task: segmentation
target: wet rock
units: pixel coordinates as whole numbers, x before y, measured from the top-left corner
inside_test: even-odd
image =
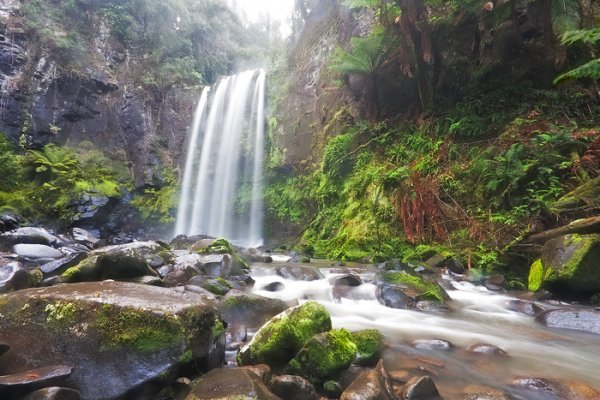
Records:
[[[155,286],[164,287],[165,285],[163,281],[157,276],[143,276],[135,278],[126,281],[138,284]]]
[[[487,279],[484,280],[484,285],[488,290],[495,291],[501,291],[505,282],[504,276],[498,274],[492,276]]]
[[[27,271],[22,267],[20,263],[16,262],[11,262],[4,265],[0,266],[0,293],[4,293],[29,287],[28,280],[29,282],[29,275]]]
[[[13,216],[5,214],[0,216],[0,222],[3,230],[0,230],[0,232],[3,232],[15,230],[19,228],[19,223],[17,219]]]
[[[352,339],[357,348],[356,360],[353,362],[357,365],[366,366],[374,366],[379,360],[384,347],[384,336],[378,329],[366,329],[352,333]]]
[[[21,400],[80,400],[80,394],[76,391],[72,389],[62,387],[58,387],[49,387],[37,390],[23,397]]]
[[[362,372],[344,391],[339,400],[392,400],[394,398],[388,389],[384,378],[375,370]]]
[[[354,273],[349,273],[344,275],[336,277],[332,279],[332,285],[335,287],[339,286],[354,287],[360,286],[363,282],[359,275]]]
[[[162,267],[161,267],[156,270],[160,277],[163,278],[173,271],[174,271],[174,266],[172,265],[167,265]]]
[[[240,275],[234,275],[228,277],[228,282],[232,284],[234,289],[242,291],[254,288],[255,281],[250,275],[246,274],[242,274]]]
[[[203,281],[200,286],[212,293],[221,296],[226,294],[232,289],[232,285],[223,278],[210,278]]]
[[[209,255],[203,255],[199,257],[200,263],[200,268],[203,274],[213,277],[226,277],[232,273],[233,263],[232,256],[228,254],[213,254]]]
[[[444,266],[446,268],[450,271],[455,274],[464,274],[465,270],[465,268],[464,263],[460,260],[456,258],[450,258],[445,261]]]
[[[81,244],[87,247],[92,248],[99,243],[100,240],[91,233],[90,232],[80,228],[72,228],[72,235],[73,239],[76,243]]]
[[[331,330],[331,320],[328,312],[323,306],[315,302],[307,302],[299,306],[289,309],[270,320],[267,324],[263,325],[250,342],[239,353],[237,358],[239,365],[265,364],[276,367],[283,367],[297,354],[307,341],[317,334]]]
[[[19,228],[15,230],[1,234],[0,235],[0,247],[8,248],[9,247],[18,244],[36,244],[50,246],[55,246],[60,242],[58,238],[42,228],[30,227],[23,228]]]
[[[73,371],[73,367],[62,365],[57,365],[29,370],[24,372],[8,375],[0,376],[0,395],[6,396],[2,398],[13,398],[46,386],[52,386],[64,383],[71,375]]]
[[[307,341],[302,348],[288,364],[288,369],[292,374],[296,374],[304,377],[314,384],[322,384],[323,382],[336,376],[342,371],[349,367],[356,357],[357,349],[352,339],[352,335],[346,329],[336,329],[328,332],[317,334]]]
[[[542,249],[542,258],[533,263],[530,269],[529,278],[529,290],[534,291],[541,289],[547,289],[554,293],[565,294],[576,296],[580,296],[587,293],[590,295],[600,292],[600,271],[597,267],[597,261],[600,257],[600,235],[582,235],[572,234],[549,240]]]
[[[77,265],[87,257],[87,253],[83,252],[77,252],[68,255],[57,260],[44,264],[39,269],[47,276],[63,273],[66,270]]]
[[[147,260],[150,267],[156,270],[165,265],[165,261],[164,258],[157,254],[152,256],[149,260]]]
[[[260,263],[270,263],[273,261],[271,256],[267,254],[263,254],[259,249],[253,248],[248,248],[240,250],[240,255],[246,262],[251,263],[259,262]]]
[[[511,399],[507,394],[503,393],[477,393],[475,394],[469,395],[463,400],[511,400]]]
[[[273,317],[289,308],[288,304],[278,299],[269,298],[249,293],[245,293],[235,290],[230,290],[218,305],[219,311],[222,313],[224,320],[231,324],[242,324],[251,328],[255,328],[259,327]]]
[[[229,325],[226,330],[226,338],[227,350],[237,350],[242,347],[243,343],[247,341],[248,336],[247,335],[247,330],[246,326],[241,325],[237,324],[238,325]]]
[[[516,299],[518,300],[509,300],[506,304],[506,308],[512,311],[532,316],[536,315],[537,311],[536,310],[535,303],[531,301],[522,300]]]
[[[295,265],[289,265],[285,266],[281,266],[276,268],[276,273],[280,276],[286,279],[305,281],[312,281],[322,279],[322,277],[318,270],[315,268],[307,266]]]
[[[451,311],[451,307],[446,304],[438,301],[424,300],[420,300],[414,305],[414,309],[420,311],[425,312],[438,313],[442,313],[446,312]]]
[[[166,385],[182,363],[193,362],[202,371],[221,365],[224,354],[224,328],[214,304],[195,294],[150,286],[119,282],[106,281],[55,286],[48,288],[24,290],[5,295],[0,303],[0,336],[11,345],[11,350],[3,356],[0,366],[0,373],[60,362],[75,367],[68,385],[79,391],[83,398],[118,398],[134,392],[139,393],[148,383],[160,378]],[[98,377],[111,385],[98,385]],[[137,398],[150,398],[140,394]]]
[[[274,394],[286,400],[317,400],[318,398],[317,394],[313,385],[305,379],[299,376],[291,375],[280,375],[272,378],[270,385],[269,385]]]
[[[402,398],[406,400],[441,400],[441,398],[433,380],[428,376],[421,377],[417,377],[413,378],[407,382],[404,386],[402,390]]]
[[[192,279],[197,276],[201,274],[201,271],[196,267],[189,265],[183,265],[175,266],[172,271],[171,271],[164,276],[163,281],[164,285],[168,287],[172,287],[184,285]]]
[[[587,332],[600,335],[600,311],[588,309],[556,309],[544,312],[537,316],[536,321],[549,327],[575,330]]]
[[[443,303],[451,299],[443,288],[439,284],[430,281],[421,276],[402,272],[385,272],[381,274],[382,285],[388,285],[397,291],[401,291],[414,302],[426,300],[437,301]]]
[[[230,369],[214,369],[207,374],[201,377],[199,381],[195,384],[193,390],[186,398],[186,400],[221,400],[225,399],[248,400],[281,400],[279,397],[272,393],[258,377],[254,373],[242,368],[234,368]]]
[[[258,365],[254,365],[239,367],[241,368],[250,372],[251,372],[257,376],[263,383],[267,383],[271,378],[271,369],[268,365],[264,364],[260,364]]]
[[[478,343],[467,346],[466,351],[472,353],[482,354],[489,355],[496,355],[505,356],[509,354],[506,351],[496,346],[491,345],[483,343]]]
[[[438,339],[422,339],[418,340],[414,340],[411,345],[417,349],[425,350],[440,351],[438,350],[445,351],[450,351],[453,347],[452,343],[446,340]]]
[[[58,250],[52,247],[44,245],[36,244],[18,244],[13,246],[13,252],[22,258],[30,260],[52,259],[56,259],[60,258],[64,256],[64,254]]]
[[[584,383],[558,379],[551,379],[535,377],[519,377],[512,380],[512,385],[529,390],[535,393],[541,393],[552,396],[557,399],[564,400],[594,400],[600,398],[600,390],[594,388]]]
[[[162,246],[155,242],[136,242],[128,244],[111,246],[90,252],[87,258],[75,266],[67,269],[61,276],[68,282],[77,282],[96,281],[108,279],[125,280],[143,276],[157,276],[156,272],[150,268],[146,260],[147,257],[162,250]]]
[[[272,282],[262,287],[262,291],[263,290],[271,292],[275,292],[284,290],[285,286],[283,283],[279,282]]]

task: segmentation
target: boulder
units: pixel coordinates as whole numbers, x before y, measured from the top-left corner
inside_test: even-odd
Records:
[[[384,378],[375,370],[363,371],[344,391],[339,400],[394,400],[393,396],[389,391]]]
[[[285,266],[280,266],[275,268],[277,274],[285,279],[305,281],[312,281],[322,279],[322,277],[318,270],[318,269],[309,266],[295,265],[287,265]]]
[[[29,275],[27,271],[22,267],[20,263],[15,261],[16,262],[11,262],[4,265],[0,266],[0,293],[4,293],[29,287],[28,280],[29,282]]]
[[[213,277],[226,277],[232,273],[233,263],[232,256],[228,254],[212,254],[210,255],[203,255],[199,256],[200,268],[203,274]]]
[[[60,258],[64,256],[64,254],[58,250],[52,247],[44,245],[38,244],[17,244],[13,246],[13,252],[23,259],[31,260],[52,259],[56,259]]]
[[[348,368],[355,359],[357,352],[357,348],[352,336],[346,329],[339,329],[318,334],[314,336],[306,342],[302,348],[288,364],[288,370],[293,374],[299,375],[304,377],[314,384],[321,384],[325,381],[335,377],[344,370]]]
[[[135,242],[129,244],[110,246],[90,252],[87,258],[75,266],[67,269],[61,276],[68,282],[77,282],[96,281],[108,279],[124,280],[144,276],[155,276],[159,275],[147,264],[146,258],[164,249],[157,242]]]
[[[81,244],[87,247],[92,248],[99,243],[99,239],[92,234],[92,233],[81,228],[72,228],[72,235],[73,239],[76,243]]]
[[[451,350],[453,347],[452,343],[446,340],[438,339],[420,339],[412,341],[411,345],[417,349],[423,350],[438,351],[438,350],[445,351]]]
[[[241,368],[234,368],[230,369],[215,369],[200,378],[200,379],[194,386],[191,393],[184,400],[225,400],[229,399],[242,400],[282,400],[271,392],[259,378],[259,377],[249,370]]]
[[[62,365],[55,365],[26,371],[9,375],[0,376],[0,396],[10,399],[18,398],[24,394],[47,386],[51,386],[64,383],[71,375],[73,371],[73,367]]]
[[[282,282],[274,281],[262,287],[261,290],[263,290],[271,292],[276,292],[281,291],[285,289],[285,285]]]
[[[405,309],[410,308],[415,308],[419,301],[434,301],[443,304],[451,299],[442,287],[436,283],[431,282],[420,276],[402,272],[385,272],[380,276],[383,282],[378,285],[377,293],[377,297],[380,302],[388,307]]]
[[[22,290],[0,297],[0,337],[11,345],[9,352],[4,355],[0,364],[0,375],[38,366],[64,363],[75,367],[68,385],[79,391],[83,398],[151,398],[145,390],[154,390],[153,383],[159,381],[167,384],[178,376],[180,368],[193,365],[203,371],[221,365],[224,355],[224,327],[213,303],[196,294],[138,284],[108,281],[55,286],[47,288]]]
[[[237,359],[239,365],[265,364],[275,367],[283,367],[297,354],[307,341],[317,334],[329,331],[331,327],[331,318],[324,306],[315,302],[307,302],[299,306],[289,309],[275,317],[259,329],[253,338],[238,354]]]
[[[8,248],[16,244],[37,244],[51,246],[56,246],[60,241],[57,237],[51,234],[46,230],[42,228],[30,227],[25,227],[1,234],[0,235],[0,247]]]
[[[413,378],[406,383],[402,389],[402,399],[409,400],[443,400],[440,396],[436,386],[432,379],[428,376],[422,376]]]
[[[536,316],[536,321],[549,327],[582,331],[600,335],[600,311],[588,309],[555,309],[553,310],[546,311]]]
[[[352,339],[357,348],[357,354],[355,364],[363,366],[374,366],[379,360],[384,347],[384,336],[378,329],[366,329],[352,333]]]
[[[282,300],[270,298],[254,294],[231,290],[227,294],[218,305],[219,311],[222,313],[224,320],[231,324],[241,324],[253,328],[258,328],[273,317],[283,312],[289,308],[289,305]]]
[[[87,257],[87,253],[83,252],[77,252],[68,255],[62,258],[50,262],[42,265],[39,269],[45,274],[43,275],[49,276],[63,273],[66,270],[77,265]]]
[[[600,258],[600,235],[584,235],[572,234],[563,236],[547,241],[542,250],[542,258],[532,264],[529,274],[529,290],[534,291],[542,289],[547,289],[554,293],[571,295],[575,296],[590,295],[600,292],[600,269],[597,262]]]
[[[318,398],[317,394],[313,385],[305,379],[299,376],[293,375],[282,375],[273,377],[270,383],[270,386],[273,393],[285,400],[317,400]]]
[[[472,344],[466,347],[466,351],[472,353],[482,354],[489,355],[495,355],[506,356],[508,353],[504,350],[496,346],[488,344],[482,343],[475,343],[477,344]]]
[[[532,397],[539,398],[547,398],[565,400],[593,400],[600,399],[600,390],[593,388],[586,384],[563,379],[552,379],[536,377],[519,377],[512,380],[512,385],[518,387],[523,388],[535,393]]]
[[[361,285],[363,282],[359,275],[355,273],[348,273],[343,275],[336,277],[332,279],[332,286],[356,287]]]
[[[55,387],[49,387],[37,390],[23,397],[21,400],[80,400],[80,395],[77,391],[67,388],[53,386]]]

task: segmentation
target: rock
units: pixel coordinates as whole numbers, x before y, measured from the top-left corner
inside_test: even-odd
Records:
[[[344,391],[339,400],[393,400],[394,398],[388,389],[384,379],[376,370],[362,372]]]
[[[271,369],[268,365],[262,364],[258,364],[260,365],[255,365],[240,367],[240,368],[248,371],[251,372],[257,376],[264,383],[268,382],[271,378]]]
[[[413,308],[418,301],[436,301],[442,304],[451,299],[442,287],[436,283],[430,282],[423,277],[402,272],[384,272],[381,276],[383,283],[378,286],[377,295],[379,301],[386,306],[394,308]]]
[[[228,293],[232,289],[232,285],[223,278],[214,278],[197,277],[193,278],[187,284],[195,284],[203,288],[216,295],[222,296]],[[204,278],[202,282],[200,282],[201,278]],[[200,283],[199,285],[195,282]]]
[[[429,268],[438,269],[439,269],[445,266],[446,261],[449,257],[446,255],[440,254],[436,254],[426,260],[425,259],[425,263]]]
[[[108,279],[124,280],[144,276],[157,276],[158,274],[152,269],[148,265],[146,258],[153,254],[162,250],[161,246],[155,242],[137,242],[129,244],[111,246],[92,251],[87,258],[75,266],[67,269],[61,276],[68,282],[77,282],[96,281]]]
[[[492,393],[479,393],[468,395],[468,396],[463,399],[465,400],[511,400],[511,398],[508,394],[501,392],[496,392]]]
[[[10,346],[8,344],[0,342],[0,357],[10,349]]]
[[[305,379],[299,376],[291,375],[281,375],[272,378],[270,385],[270,387],[274,394],[285,400],[317,400],[318,398],[317,394],[313,385]]]
[[[516,299],[518,300],[509,300],[506,304],[506,308],[512,311],[528,315],[533,316],[537,313],[535,303],[531,301],[522,300]]]
[[[583,383],[560,379],[551,379],[535,377],[522,377],[513,379],[512,385],[530,390],[535,393],[536,399],[542,393],[553,396],[552,398],[563,400],[595,400],[600,398],[600,390],[593,388],[588,385]]]
[[[253,288],[255,284],[255,280],[251,276],[247,274],[242,274],[240,275],[234,275],[228,277],[228,282],[232,284],[234,289],[243,291],[248,290]]]
[[[233,349],[237,350],[243,346],[238,345],[244,342],[247,341],[248,336],[247,335],[247,330],[246,326],[240,325],[229,325],[226,330],[226,338],[227,350],[231,350]]]
[[[260,263],[270,263],[273,261],[271,256],[263,254],[259,249],[253,248],[248,248],[240,250],[240,255],[246,262],[251,263],[259,262]]]
[[[230,290],[220,303],[218,307],[224,318],[229,324],[242,324],[251,328],[255,328],[259,327],[273,317],[288,309],[289,305],[281,300],[269,298],[254,294],[240,292],[236,290]]]
[[[73,367],[62,365],[57,365],[29,370],[24,372],[8,375],[0,376],[0,395],[4,398],[13,398],[46,386],[51,386],[64,383],[71,375],[73,371]]]
[[[384,336],[378,329],[366,329],[352,333],[352,339],[357,348],[357,354],[355,364],[363,366],[374,366],[379,360],[384,347]]]
[[[322,279],[322,277],[318,270],[315,268],[307,266],[295,265],[287,265],[285,266],[276,267],[276,273],[280,276],[286,279],[305,281],[312,281]]]
[[[466,351],[471,353],[475,353],[489,355],[498,355],[505,356],[509,354],[506,351],[496,346],[480,343],[467,346]]]
[[[65,255],[57,249],[45,245],[35,244],[18,244],[13,246],[13,252],[17,254],[19,257],[30,260],[51,259],[57,259],[62,257]]]
[[[0,235],[0,247],[8,248],[9,247],[18,244],[36,244],[50,246],[56,246],[60,241],[57,237],[51,234],[46,230],[42,228],[28,227],[23,228],[19,228],[15,230],[1,234]]]
[[[232,256],[228,254],[212,254],[210,255],[203,255],[199,257],[200,264],[200,268],[203,274],[208,276],[215,277],[226,277],[232,273],[233,263]]]
[[[152,256],[149,260],[147,260],[150,267],[156,270],[165,265],[165,260],[159,255],[157,254]]]
[[[424,300],[419,300],[414,305],[414,309],[418,311],[434,313],[441,313],[450,311],[452,309],[446,304],[438,301]]]
[[[441,398],[433,380],[428,376],[421,377],[417,377],[413,378],[407,382],[404,386],[402,390],[402,398],[406,400],[441,400]]]
[[[353,273],[349,273],[344,275],[333,278],[332,283],[333,287],[340,286],[346,286],[355,287],[359,286],[363,283],[362,280],[358,274]]]
[[[29,275],[26,270],[22,267],[20,263],[16,262],[10,262],[10,263],[0,266],[0,293],[4,293],[29,287]]]
[[[317,334],[331,330],[331,320],[328,312],[323,306],[315,302],[307,302],[299,306],[289,309],[273,318],[268,323],[261,327],[250,342],[238,353],[237,360],[239,365],[265,364],[275,367],[283,367],[297,354],[307,341]]]
[[[156,276],[140,276],[142,277],[133,278],[126,281],[138,284],[148,285],[155,286],[164,287],[165,285],[163,281],[160,277]]]
[[[504,276],[498,274],[490,277],[484,280],[484,285],[488,290],[495,291],[501,291],[505,282]]]
[[[600,292],[600,270],[597,266],[597,261],[600,257],[600,235],[582,235],[572,234],[549,240],[542,249],[542,258],[532,264],[529,274],[529,290],[534,291],[541,289],[547,289],[554,293],[581,296],[587,294],[591,295]]]
[[[149,382],[160,379],[167,385],[179,367],[192,363],[200,370],[207,370],[221,365],[224,355],[224,328],[214,304],[203,297],[192,293],[130,283],[106,281],[104,282],[82,283],[19,291],[3,296],[0,302],[0,336],[11,345],[11,350],[3,356],[0,366],[0,373],[60,362],[75,367],[68,385],[79,391],[83,398],[119,398],[135,392],[134,398],[146,398],[143,390]],[[98,385],[99,376],[111,385]]]
[[[47,276],[64,273],[63,272],[67,269],[75,266],[88,257],[86,252],[77,252],[68,255],[57,260],[44,264],[39,269]]]
[[[357,348],[352,336],[346,329],[337,329],[315,335],[305,343],[301,350],[296,355],[288,364],[288,369],[292,374],[296,374],[304,377],[314,384],[321,383],[337,376],[340,372],[349,367],[351,363],[355,360],[357,352]]]
[[[72,235],[73,239],[76,243],[81,244],[87,247],[92,248],[99,243],[99,239],[89,232],[83,229],[79,228],[72,228]]]
[[[172,287],[184,285],[192,279],[197,276],[201,274],[201,271],[196,267],[189,265],[176,267],[171,271],[164,276],[163,281],[164,285],[168,287]]]
[[[440,339],[435,339],[427,340],[421,339],[423,340],[416,340],[412,341],[412,345],[415,349],[436,351],[440,350],[445,351],[451,350],[454,346],[449,341]]]
[[[600,335],[600,311],[588,309],[556,309],[543,312],[536,317],[536,321],[549,327],[576,330]]]
[[[413,308],[416,303],[413,297],[405,293],[405,289],[396,285],[384,284],[378,284],[376,292],[376,296],[379,302],[387,307],[398,309],[408,309]]]
[[[200,379],[194,386],[191,393],[186,397],[186,400],[223,400],[227,399],[244,400],[281,400],[279,397],[272,393],[254,373],[242,368],[234,368],[230,369],[215,369],[200,378]]]
[[[460,274],[458,275],[464,274],[465,270],[465,267],[462,261],[456,258],[450,258],[445,261],[444,266],[446,268],[450,271],[455,274]]]
[[[279,282],[272,282],[262,287],[262,291],[263,290],[271,292],[275,292],[284,290],[285,286],[283,283]]]
[[[0,231],[1,232],[11,231],[15,230],[19,228],[19,224],[18,220],[14,217],[10,215],[5,214],[0,216],[0,221],[4,230]]]
[[[76,391],[68,388],[60,387],[49,387],[37,390],[23,397],[21,400],[80,400],[80,394]]]

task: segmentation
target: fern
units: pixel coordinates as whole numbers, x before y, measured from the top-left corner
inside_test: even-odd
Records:
[[[349,73],[368,74],[373,73],[379,68],[383,51],[383,36],[377,35],[373,35],[365,38],[353,37],[351,40],[351,52],[346,52],[339,48],[334,55],[330,69],[343,73]]]
[[[577,43],[592,44],[597,44],[600,40],[600,28],[592,28],[594,29],[571,30],[564,33],[561,39],[561,44],[569,46]]]
[[[580,11],[580,5],[578,0],[554,0],[552,3],[552,18],[554,31],[559,34],[562,34],[570,30],[577,29],[580,25],[581,20]]]
[[[554,80],[554,84],[569,80],[584,79],[600,79],[600,59],[594,59],[578,67],[560,75]]]
[[[352,9],[371,7],[372,7],[376,6],[379,2],[379,0],[343,0],[343,4],[348,7]]]

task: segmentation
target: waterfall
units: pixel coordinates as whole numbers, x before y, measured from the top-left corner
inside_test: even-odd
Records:
[[[221,79],[213,93],[209,88],[204,89],[198,104],[191,129],[175,229],[175,235],[206,234],[217,237],[225,237],[236,243],[246,246],[257,246],[262,244],[263,200],[263,176],[265,105],[265,88],[266,74],[264,70],[252,70]]]

